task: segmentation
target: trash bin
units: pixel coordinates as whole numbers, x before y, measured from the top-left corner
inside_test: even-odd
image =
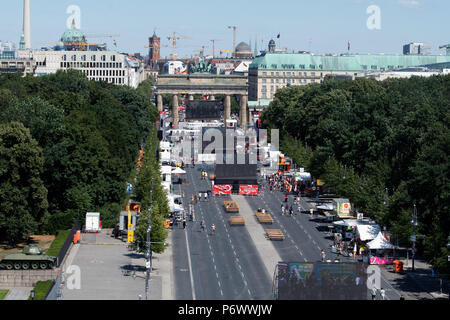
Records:
[[[400,273],[398,272],[403,272],[403,267],[404,263],[402,261],[396,260],[393,263],[395,268],[395,272]]]

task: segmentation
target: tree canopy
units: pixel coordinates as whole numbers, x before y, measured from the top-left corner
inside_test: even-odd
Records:
[[[86,211],[96,211],[101,213],[103,226],[108,227],[115,225],[120,209],[127,200],[126,184],[134,172],[140,147],[152,129],[157,118],[157,111],[147,95],[149,90],[144,86],[137,90],[123,86],[117,86],[103,82],[90,81],[80,72],[72,70],[66,72],[60,71],[55,74],[41,77],[28,76],[24,78],[17,74],[0,75],[0,120],[3,130],[14,124],[14,131],[9,135],[17,135],[16,139],[26,134],[17,128],[19,122],[28,129],[28,133],[32,138],[26,148],[41,154],[27,153],[21,159],[24,164],[41,163],[39,171],[36,167],[33,174],[43,182],[43,186],[48,193],[38,188],[39,182],[34,182],[42,195],[42,210],[48,213],[48,221],[38,221],[21,234],[24,237],[31,232],[54,232],[56,228],[69,227],[77,217],[83,221]],[[23,199],[17,199],[24,207],[22,214],[38,214]],[[14,170],[10,167],[3,173],[7,176],[1,181],[12,181]],[[10,147],[1,143],[0,147],[7,154]],[[8,186],[3,183],[1,192],[8,192]],[[13,161],[2,157],[1,162]],[[40,197],[32,200],[38,205]]]
[[[342,196],[349,197],[358,209],[392,231],[400,244],[409,245],[409,238],[412,233],[411,214],[415,203],[418,210],[419,232],[424,238],[417,246],[435,267],[444,269],[446,258],[450,253],[446,246],[450,230],[449,169],[450,76],[414,77],[407,79],[391,79],[381,82],[370,79],[359,79],[355,81],[327,81],[322,84],[292,87],[279,90],[270,106],[263,114],[263,126],[269,129],[280,129],[281,149],[298,164],[310,170],[314,176],[325,180],[328,186]]]

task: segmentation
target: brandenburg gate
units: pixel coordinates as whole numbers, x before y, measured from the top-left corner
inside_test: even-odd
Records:
[[[225,95],[224,108],[224,122],[231,119],[231,95],[240,95],[240,114],[241,128],[246,129],[247,121],[252,121],[251,114],[248,114],[248,80],[247,76],[235,75],[216,75],[208,73],[194,73],[185,75],[160,75],[157,80],[155,93],[157,97],[157,107],[159,112],[163,112],[163,103],[162,94],[170,94],[173,98],[173,103],[172,112],[174,129],[179,129],[178,104],[178,97],[182,95],[187,95],[190,101],[194,101],[194,95],[210,96],[210,100],[215,100],[214,95]]]

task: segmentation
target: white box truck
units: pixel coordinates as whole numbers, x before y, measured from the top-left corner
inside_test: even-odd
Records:
[[[101,230],[101,224],[100,217],[100,213],[98,213],[88,212],[86,215],[85,232],[88,233],[99,233]]]

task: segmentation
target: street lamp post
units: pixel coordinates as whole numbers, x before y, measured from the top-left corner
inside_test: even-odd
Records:
[[[413,226],[413,233],[411,239],[413,243],[412,248],[412,271],[414,271],[415,270],[414,265],[415,252],[416,234],[416,228],[418,224],[417,219],[417,208],[415,204],[414,205],[414,210],[413,208],[412,218],[411,222]]]

